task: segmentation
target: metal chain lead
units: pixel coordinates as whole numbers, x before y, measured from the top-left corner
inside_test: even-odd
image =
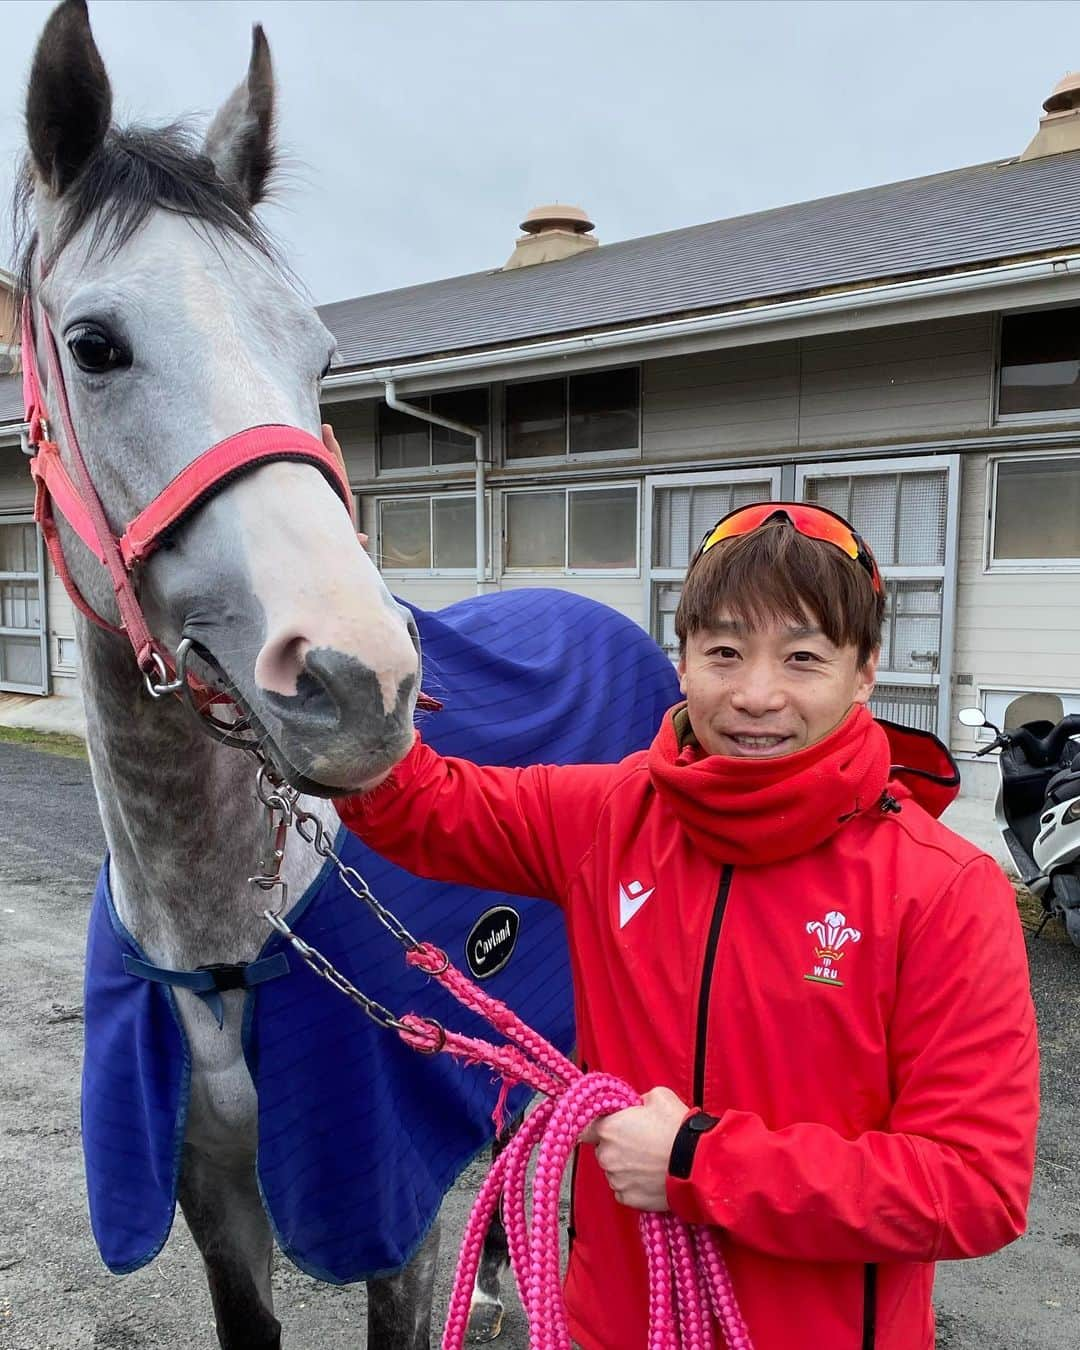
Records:
[[[288,901],[288,885],[280,875],[290,826],[322,859],[332,861],[342,883],[351,894],[365,905],[383,927],[408,951],[421,945],[399,920],[377,900],[358,871],[343,861],[336,852],[320,819],[299,806],[299,791],[282,781],[257,749],[248,747],[260,764],[256,775],[256,794],[267,810],[270,830],[268,850],[263,858],[260,873],[248,879],[265,892],[280,888],[281,898],[277,909],[264,909],[263,916],[271,927],[289,943],[309,968],[350,1000],[370,1019],[383,1028],[396,1031],[409,1030],[389,1009],[357,988],[328,958],[297,935],[283,917]]]
[[[319,817],[299,807],[299,792],[277,775],[260,748],[261,742],[248,736],[252,720],[240,712],[235,723],[225,723],[211,713],[209,704],[198,704],[188,679],[188,660],[195,646],[186,638],[177,650],[177,679],[169,685],[147,686],[155,697],[167,692],[180,692],[209,734],[222,743],[249,752],[258,764],[255,783],[256,795],[268,812],[268,834],[256,874],[248,881],[263,891],[281,890],[278,907],[264,909],[263,916],[271,927],[291,945],[308,967],[354,1003],[377,1025],[394,1031],[409,1030],[388,1008],[361,992],[330,960],[293,932],[283,916],[288,907],[289,886],[281,875],[290,826],[322,859],[332,861],[342,884],[406,950],[415,950],[421,944],[397,918],[377,900],[358,871],[340,859]],[[159,675],[163,682],[168,674],[161,661]],[[442,1028],[433,1019],[423,1019],[441,1032]]]
[[[374,1022],[384,1028],[396,1031],[407,1028],[390,1010],[355,987],[323,954],[300,938],[279,915],[268,909],[263,912],[263,916],[274,929],[289,942],[310,969],[347,997]]]

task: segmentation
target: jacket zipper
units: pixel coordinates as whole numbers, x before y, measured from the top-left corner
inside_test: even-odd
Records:
[[[732,865],[723,865],[707,940],[698,1004],[694,1059],[692,1104],[703,1109],[709,1007],[712,981],[719,940],[734,869]]]
[[[580,1144],[573,1149],[569,1187],[569,1198],[567,1227],[568,1249],[568,1258],[572,1251],[576,1238],[575,1213],[575,1201],[578,1167],[580,1155]],[[581,1072],[586,1075],[589,1071],[583,1059],[580,1064]]]
[[[863,1326],[862,1350],[874,1350],[876,1343],[877,1279],[877,1265],[869,1262],[864,1270]]]

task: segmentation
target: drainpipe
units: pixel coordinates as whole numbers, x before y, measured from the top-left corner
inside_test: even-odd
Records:
[[[388,407],[429,423],[457,432],[474,440],[475,447],[476,593],[482,595],[486,572],[486,539],[485,482],[484,433],[476,428],[436,414],[397,398],[393,379],[383,379],[385,401]]]

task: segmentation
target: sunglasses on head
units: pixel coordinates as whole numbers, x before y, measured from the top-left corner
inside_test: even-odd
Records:
[[[863,567],[869,574],[875,593],[882,594],[883,585],[879,570],[870,548],[856,531],[843,518],[826,508],[806,503],[764,502],[736,509],[724,517],[707,533],[690,564],[691,568],[714,546],[724,540],[749,534],[774,518],[786,519],[799,534],[834,545]]]

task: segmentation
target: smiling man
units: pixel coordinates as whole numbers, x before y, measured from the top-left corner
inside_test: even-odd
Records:
[[[1025,951],[1011,888],[994,862],[935,821],[959,784],[954,763],[933,737],[877,722],[870,713],[885,597],[872,553],[845,520],[809,504],[765,503],[732,513],[709,532],[690,565],[677,616],[683,703],[667,714],[651,748],[614,766],[486,768],[438,756],[420,740],[383,785],[339,805],[344,822],[380,852],[421,875],[549,897],[564,906],[573,961],[580,1056],[586,1068],[618,1074],[643,1094],[643,1104],[594,1124],[581,1151],[574,1186],[566,1296],[573,1338],[586,1350],[638,1350],[647,1343],[647,1276],[635,1210],[667,1210],[717,1228],[755,1350],[933,1350],[933,1262],[992,1253],[1024,1231],[1037,1117],[1037,1049]]]

